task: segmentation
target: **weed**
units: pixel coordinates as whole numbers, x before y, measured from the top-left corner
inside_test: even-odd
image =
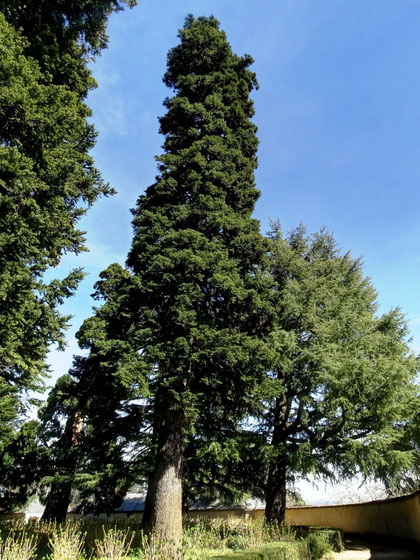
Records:
[[[129,555],[130,549],[134,536],[133,532],[119,530],[115,527],[107,530],[103,526],[103,536],[102,540],[95,540],[96,552],[98,560],[121,560]]]
[[[79,530],[78,524],[72,523],[66,523],[64,526],[54,527],[52,533],[49,538],[49,545],[52,553],[48,560],[81,560],[83,547],[85,539],[85,534]]]
[[[9,535],[4,541],[0,541],[0,558],[3,560],[34,560],[36,553],[36,541],[34,536],[27,536],[23,531],[15,535],[11,533]]]

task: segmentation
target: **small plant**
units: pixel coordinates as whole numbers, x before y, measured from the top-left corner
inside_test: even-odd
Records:
[[[188,521],[184,523],[183,536],[183,546],[184,550],[198,550],[223,548],[224,538],[224,527],[221,526],[219,520],[205,521],[199,519],[199,520]]]
[[[142,533],[141,540],[141,550],[138,556],[139,560],[181,560],[183,557],[182,550],[175,547],[173,543],[157,534],[153,533],[147,534]]]
[[[0,541],[0,556],[1,560],[31,560],[35,558],[36,554],[36,541],[33,535],[29,537],[23,532],[16,536],[11,533],[4,541]]]
[[[81,560],[83,547],[85,539],[85,533],[80,532],[80,528],[76,524],[70,523],[66,523],[64,526],[55,528],[49,538],[49,545],[52,553],[48,560]]]
[[[95,540],[96,552],[98,560],[121,560],[129,555],[130,549],[134,536],[133,532],[119,530],[115,527],[107,530],[103,529],[103,540]]]

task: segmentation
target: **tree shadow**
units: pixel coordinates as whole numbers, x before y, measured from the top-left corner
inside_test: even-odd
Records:
[[[420,560],[420,546],[416,543],[400,539],[392,539],[385,537],[372,536],[365,539],[355,537],[345,538],[345,547],[346,551],[361,551],[369,549],[370,553],[370,560]]]

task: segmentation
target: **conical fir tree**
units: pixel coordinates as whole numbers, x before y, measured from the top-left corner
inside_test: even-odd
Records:
[[[155,181],[139,199],[134,214],[134,238],[127,262],[135,277],[136,288],[133,302],[137,316],[135,337],[145,359],[154,363],[153,387],[155,452],[154,465],[150,476],[143,524],[178,543],[181,536],[182,512],[181,476],[185,435],[193,433],[195,420],[204,409],[217,411],[217,418],[241,418],[250,410],[254,388],[264,374],[268,352],[263,336],[270,326],[271,312],[266,302],[267,278],[263,269],[268,247],[260,233],[258,221],[250,217],[260,192],[255,188],[254,175],[257,148],[256,127],[250,119],[255,114],[249,94],[257,85],[255,75],[248,68],[253,61],[250,56],[238,57],[233,52],[215,17],[193,19],[190,15],[179,35],[181,43],[170,51],[164,81],[176,94],[164,102],[168,112],[160,120],[160,131],[165,137],[164,154],[158,157],[159,173]]]

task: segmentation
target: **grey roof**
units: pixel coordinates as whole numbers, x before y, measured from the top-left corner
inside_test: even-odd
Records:
[[[257,498],[252,498],[237,504],[221,501],[217,499],[202,499],[191,501],[188,508],[192,511],[217,510],[245,510],[264,509],[265,503]],[[142,493],[127,493],[120,507],[114,510],[118,513],[128,513],[143,512],[145,503],[145,495]],[[35,500],[28,505],[25,509],[25,513],[34,514],[42,514],[45,508],[40,504],[39,500]],[[67,511],[70,513],[78,513],[79,506],[72,504]]]
[[[203,499],[191,501],[188,508],[192,511],[215,510],[245,510],[264,509],[265,505],[262,501],[256,498],[252,498],[241,503],[237,504],[229,502],[225,502],[215,499]],[[140,512],[144,511],[145,495],[137,493],[128,493],[125,498],[121,506],[114,511],[118,512]]]
[[[196,510],[200,511],[207,510],[244,510],[265,509],[265,504],[260,499],[256,498],[251,498],[249,499],[238,503],[234,503],[225,501],[221,501],[217,499],[201,499],[192,501],[189,505],[189,509],[193,511]]]
[[[126,497],[124,498],[123,502],[120,507],[115,510],[117,512],[140,512],[144,511],[145,497],[143,494],[131,493],[127,493]]]

